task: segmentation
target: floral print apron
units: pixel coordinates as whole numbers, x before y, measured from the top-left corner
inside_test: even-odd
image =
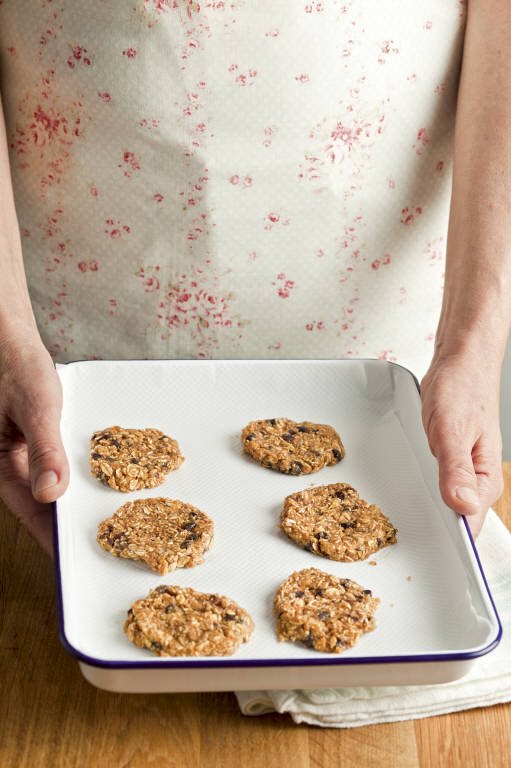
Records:
[[[452,129],[464,29],[464,2],[455,0],[163,0],[0,0],[0,84],[6,117],[17,208],[30,292],[42,338],[57,361],[99,358],[307,358],[378,357],[402,363],[422,376],[431,356],[441,300],[451,178]]]

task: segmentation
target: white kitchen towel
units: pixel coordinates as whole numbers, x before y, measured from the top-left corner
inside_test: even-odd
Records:
[[[478,660],[469,674],[460,680],[440,685],[297,690],[273,691],[243,691],[236,694],[242,714],[255,716],[274,711],[290,714],[295,722],[327,727],[356,727],[370,724],[417,719],[457,711],[511,701],[511,534],[491,509],[477,543],[477,548],[503,627],[503,637],[496,649]]]

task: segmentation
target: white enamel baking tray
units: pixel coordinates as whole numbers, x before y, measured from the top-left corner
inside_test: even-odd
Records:
[[[443,504],[438,491],[436,462],[430,454],[421,424],[419,391],[413,375],[402,367],[379,360],[341,360],[337,361],[88,361],[57,366],[64,390],[63,437],[71,467],[70,487],[55,507],[55,543],[60,629],[63,645],[77,658],[84,676],[96,686],[113,691],[148,692],[417,684],[447,682],[463,676],[480,656],[493,650],[500,640],[501,628],[466,522]],[[201,658],[159,658],[130,644],[122,630],[128,607],[156,585],[166,583],[226,594],[248,610],[256,623],[252,640],[231,657]],[[358,582],[382,600],[376,615],[378,627],[341,655],[324,654],[275,639],[272,600],[277,587],[292,571],[311,566]],[[161,495],[186,500],[207,512],[215,522],[215,539],[203,565],[158,576],[141,564],[116,558],[101,550],[95,540],[97,524],[128,499]],[[367,501],[377,503],[398,528],[398,542],[363,562],[343,565],[300,549],[277,529],[284,496],[312,485],[349,481]],[[117,424],[128,427],[157,427],[178,440],[186,462],[160,488],[125,494],[109,489],[90,476],[88,464],[89,439],[93,431]],[[348,453],[341,463],[309,476],[295,477],[264,469],[242,454],[239,434],[247,421],[280,416],[331,424],[340,432]]]

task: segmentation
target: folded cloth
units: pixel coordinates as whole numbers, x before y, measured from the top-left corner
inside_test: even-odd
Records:
[[[494,511],[490,510],[477,543],[477,548],[503,627],[503,638],[495,650],[477,660],[468,675],[458,681],[437,685],[410,686],[272,691],[245,691],[236,693],[242,714],[255,716],[274,711],[290,714],[295,722],[327,727],[356,727],[370,724],[417,719],[467,709],[511,701],[511,535]]]

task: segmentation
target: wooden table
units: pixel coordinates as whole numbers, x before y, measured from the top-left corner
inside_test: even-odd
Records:
[[[345,730],[298,726],[289,717],[274,714],[256,718],[242,717],[233,694],[126,695],[106,693],[90,686],[82,677],[77,664],[62,648],[57,637],[53,565],[1,506],[0,515],[0,768],[121,768],[299,768],[382,768],[501,768],[511,765],[511,704],[402,723],[377,725]],[[506,489],[496,509],[511,529],[511,464],[504,464]]]

